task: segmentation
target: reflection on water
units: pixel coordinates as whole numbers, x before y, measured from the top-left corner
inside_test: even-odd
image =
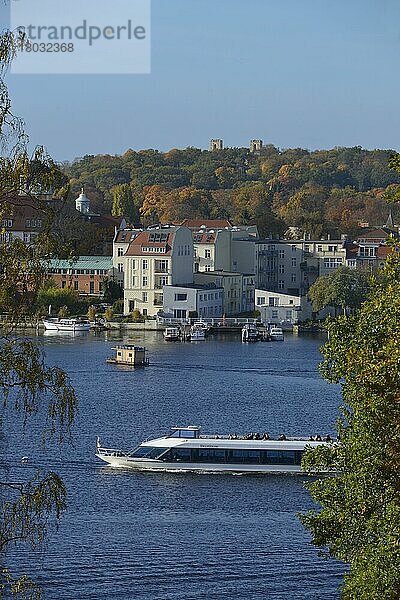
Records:
[[[0,442],[13,478],[23,478],[37,467],[54,469],[61,473],[69,488],[69,508],[58,531],[53,535],[44,557],[21,551],[10,556],[10,563],[42,581],[48,600],[69,599],[179,600],[262,599],[278,600],[320,598],[335,600],[343,566],[321,560],[295,515],[311,507],[311,502],[303,487],[301,476],[239,476],[220,474],[144,473],[106,468],[94,456],[96,435],[112,446],[132,448],[141,440],[165,433],[171,425],[200,424],[205,433],[264,431],[291,435],[332,434],[339,401],[338,389],[323,382],[318,373],[318,340],[287,336],[284,343],[242,344],[238,336],[211,337],[201,344],[164,342],[161,333],[136,331],[122,338],[119,333],[67,335],[38,335],[49,361],[68,370],[79,395],[80,407],[75,427],[73,447],[43,449],[40,443],[40,421],[35,418],[25,436],[19,434],[18,422],[7,423],[7,437]],[[124,368],[104,363],[116,341],[147,346],[151,365],[143,369]],[[28,464],[21,464],[21,456],[29,456]]]

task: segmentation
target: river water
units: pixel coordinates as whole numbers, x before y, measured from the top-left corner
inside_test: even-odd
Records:
[[[27,572],[42,584],[47,600],[222,600],[271,600],[312,599],[337,600],[343,565],[321,558],[295,515],[313,507],[300,476],[266,475],[158,474],[111,470],[94,457],[96,435],[101,435],[102,444],[129,449],[144,439],[165,434],[171,425],[199,424],[205,433],[266,431],[291,435],[332,434],[340,400],[338,387],[326,384],[318,374],[320,339],[287,336],[284,343],[242,344],[237,336],[212,337],[201,343],[166,343],[159,332],[136,332],[121,338],[119,334],[41,335],[36,339],[44,348],[48,362],[62,367],[68,371],[79,397],[79,409],[74,430],[73,446],[43,448],[40,442],[40,419],[33,419],[23,436],[15,419],[8,422],[2,446],[11,479],[22,479],[36,468],[57,470],[63,477],[69,492],[68,509],[44,551],[33,553],[29,548],[10,553],[9,566],[16,571]],[[121,341],[147,346],[151,365],[143,369],[122,368],[104,363],[114,344]],[[21,464],[21,456],[29,456],[28,464]]]

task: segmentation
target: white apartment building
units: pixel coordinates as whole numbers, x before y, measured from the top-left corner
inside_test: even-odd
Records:
[[[282,326],[289,326],[305,320],[311,317],[312,312],[311,303],[307,300],[305,296],[301,296],[277,293],[277,292],[255,289],[255,309],[260,312],[262,322],[266,324],[271,323],[278,324]]]
[[[210,285],[212,282],[217,287],[222,287],[224,291],[224,301],[223,314],[226,316],[234,316],[244,311],[243,304],[243,295],[245,290],[246,297],[251,290],[251,282],[248,280],[254,276],[246,276],[240,273],[220,271],[195,273],[194,278],[195,283]],[[244,286],[243,281],[246,277],[246,285]]]
[[[207,272],[218,270],[231,271],[245,273],[255,273],[254,252],[254,243],[259,234],[256,225],[242,226],[234,226],[228,221],[223,219],[205,220],[191,220],[187,219],[181,224],[192,229],[195,255],[194,272]]]
[[[184,286],[164,286],[164,298],[163,313],[164,317],[177,319],[200,318],[220,318],[223,314],[223,296],[224,292],[223,288],[214,287],[214,284],[208,285],[193,284]]]
[[[158,226],[140,232],[130,241],[125,253],[119,257],[124,274],[124,314],[128,314],[137,309],[144,315],[155,316],[163,307],[163,288],[167,285],[189,284],[193,283],[193,242],[191,233],[188,228],[179,226]]]
[[[113,241],[113,254],[112,259],[115,277],[117,282],[122,285],[124,284],[124,264],[123,257],[132,241],[144,230],[142,229],[136,229],[124,228],[122,229],[116,229]]]
[[[318,259],[319,269],[318,276],[328,274],[339,267],[346,265],[346,248],[345,246],[346,238],[345,237],[335,240],[328,239],[312,240],[291,240],[286,243],[293,245],[304,253],[304,257],[312,257]]]
[[[345,239],[337,240],[289,240],[268,239],[264,240],[257,240],[255,244],[255,257],[258,288],[296,296],[305,295],[310,287],[319,276],[326,274],[339,267],[346,264],[346,254]]]

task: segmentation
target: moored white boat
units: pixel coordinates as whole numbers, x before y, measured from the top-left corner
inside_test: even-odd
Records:
[[[43,324],[46,331],[56,331],[63,332],[61,331],[75,332],[88,331],[91,325],[88,319],[80,318],[49,318],[43,320]]]
[[[242,342],[255,342],[259,340],[260,339],[260,335],[258,330],[256,326],[252,323],[247,323],[243,326],[242,331]]]
[[[193,325],[190,330],[189,336],[191,341],[204,341],[206,336],[206,333],[203,327],[198,327],[200,326]]]
[[[270,439],[268,435],[255,434],[244,436],[231,435],[227,436],[211,435],[200,435],[200,428],[195,425],[185,427],[174,427],[169,435],[143,442],[133,450],[127,452],[122,450],[102,447],[98,437],[96,447],[96,456],[113,467],[155,471],[197,471],[247,473],[301,473],[301,459],[306,448],[314,448],[327,443],[332,440],[315,441],[304,438],[287,438],[283,435],[278,439]]]
[[[176,327],[166,327],[163,333],[164,339],[167,341],[176,341],[180,339],[181,335],[180,329]]]
[[[271,340],[274,341],[284,341],[284,334],[282,328],[275,326],[271,326],[269,330],[269,335]]]
[[[204,332],[206,336],[207,336],[211,329],[211,326],[207,323],[204,321],[200,321],[202,320],[193,322],[193,327],[195,327],[197,329],[202,329]]]

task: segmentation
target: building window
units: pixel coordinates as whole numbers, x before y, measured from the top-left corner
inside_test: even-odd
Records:
[[[122,248],[118,248],[117,253],[117,255],[118,257],[123,256],[124,252],[124,249]]]
[[[135,307],[135,301],[133,300],[129,300],[129,312],[133,312],[133,311]]]
[[[257,304],[260,305],[264,305],[265,303],[265,297],[258,297],[257,300]]]
[[[76,291],[80,288],[79,287],[78,281],[74,281],[74,288]]]
[[[166,260],[156,260],[155,263],[155,271],[158,272],[167,272],[168,270],[168,261]]]
[[[118,272],[122,273],[123,271],[123,265],[122,263],[118,263],[117,267],[118,271]]]
[[[205,268],[205,272],[209,272],[211,271],[211,267],[210,265],[206,265]]]
[[[278,270],[280,274],[284,274],[285,270],[285,269],[284,265],[279,265],[279,266]]]
[[[279,280],[278,283],[278,289],[284,289],[284,282],[283,280]]]
[[[292,262],[292,267],[296,267],[296,258],[292,258],[291,264]]]
[[[272,319],[277,319],[278,317],[278,310],[272,310],[271,315]]]
[[[278,306],[278,298],[276,297],[269,297],[269,306]]]
[[[335,269],[342,265],[343,258],[324,258],[324,268],[327,269]]]
[[[142,311],[143,316],[147,316],[148,312],[146,308],[143,308]]]
[[[336,252],[337,248],[337,246],[328,246],[328,251],[331,252]]]
[[[205,253],[204,255],[206,259],[212,258],[211,257],[211,250],[209,249],[205,249]]]
[[[142,268],[143,270],[147,270],[148,268],[148,261],[147,259],[143,259],[142,262]]]
[[[186,301],[187,299],[187,293],[175,293],[175,301]]]
[[[148,284],[148,278],[147,276],[143,276],[142,279],[142,283],[143,287],[147,286]]]
[[[286,310],[286,320],[291,321],[292,319],[292,310]]]
[[[143,292],[142,295],[142,302],[147,303],[148,301],[148,294],[147,292]]]
[[[320,252],[324,251],[323,250],[323,249],[322,245],[318,245],[317,247],[317,251]]]
[[[280,259],[284,259],[285,255],[285,254],[284,250],[280,250],[279,253],[279,257]]]
[[[292,283],[296,282],[296,275],[294,272],[291,276],[291,279]]]

